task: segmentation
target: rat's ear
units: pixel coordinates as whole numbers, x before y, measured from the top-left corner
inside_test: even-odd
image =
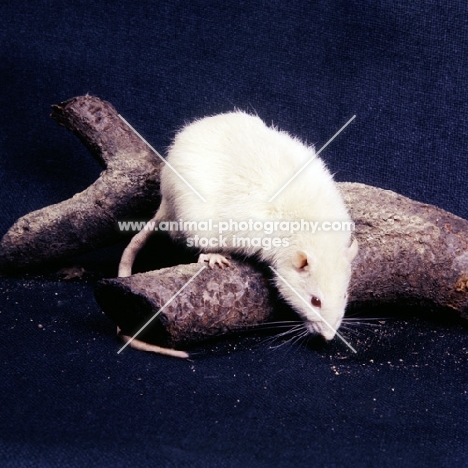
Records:
[[[359,249],[357,240],[355,239],[354,239],[351,245],[345,252],[345,256],[349,262],[352,262],[356,256],[358,252]]]
[[[307,271],[309,269],[310,265],[310,259],[305,251],[296,251],[293,256],[293,260],[292,262],[294,267],[299,270],[303,271]]]

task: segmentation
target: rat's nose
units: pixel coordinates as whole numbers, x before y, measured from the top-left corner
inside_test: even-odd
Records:
[[[328,341],[332,340],[335,336],[336,334],[336,330],[332,328],[325,324],[324,325],[322,329],[321,334],[321,335],[324,339]]]
[[[336,333],[336,329],[332,327],[332,324],[328,324],[324,322],[314,321],[309,321],[306,326],[311,334],[318,334],[328,341],[333,339]]]
[[[328,341],[332,340],[335,336],[339,327],[340,327],[342,319],[340,316],[337,320],[333,321],[329,321],[325,323],[325,321],[321,322],[320,325],[320,333],[323,338]]]

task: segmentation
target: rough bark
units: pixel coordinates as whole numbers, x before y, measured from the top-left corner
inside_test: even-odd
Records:
[[[168,305],[138,338],[153,342],[166,347],[183,347],[210,337],[224,335],[235,330],[244,329],[267,320],[272,312],[274,294],[269,286],[268,278],[263,269],[232,260],[231,267],[211,269],[207,267],[178,295]],[[198,272],[204,267],[201,263],[183,265],[137,274],[124,278],[103,279],[97,285],[95,291],[97,301],[103,310],[122,330],[124,334],[132,336],[146,323]]]
[[[390,191],[355,183],[340,183],[340,187],[355,223],[355,235],[359,242],[360,250],[353,264],[353,273],[350,285],[350,304],[380,304],[398,301],[443,313],[450,311],[468,320],[468,221],[430,205],[419,203]],[[208,337],[216,336],[265,321],[273,315],[272,292],[268,285],[265,274],[249,264],[232,261],[232,268],[205,270],[158,316],[157,326],[151,326],[144,337],[159,344],[181,347]],[[168,299],[200,268],[200,264],[191,264],[120,278],[102,280],[96,290],[96,298],[103,310],[127,333],[132,334],[158,312]]]
[[[89,188],[67,200],[30,213],[17,220],[0,241],[0,272],[4,273],[31,268],[107,245],[121,236],[117,228],[117,221],[125,219],[147,219],[156,209],[159,203],[158,195],[160,160],[122,121],[111,104],[91,96],[80,96],[52,107],[51,117],[77,135],[104,168],[98,179]]]
[[[461,317],[468,319],[468,221],[434,206],[415,201],[391,191],[355,183],[339,184],[355,224],[355,235],[360,244],[360,251],[353,265],[353,274],[350,285],[350,301],[361,302],[389,302],[398,301],[421,306],[452,310]]]

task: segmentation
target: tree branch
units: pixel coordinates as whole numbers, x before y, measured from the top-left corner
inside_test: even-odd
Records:
[[[31,268],[108,245],[121,236],[117,228],[117,221],[125,219],[147,219],[158,207],[159,170],[162,163],[134,133],[123,123],[112,105],[95,97],[81,96],[52,107],[52,117],[77,135],[104,168],[98,179],[87,189],[67,200],[30,213],[17,220],[0,241],[0,272],[5,273]]]

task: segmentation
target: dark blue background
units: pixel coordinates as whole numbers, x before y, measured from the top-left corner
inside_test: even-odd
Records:
[[[109,101],[155,146],[164,151],[178,128],[193,118],[239,108],[257,113],[264,119],[320,148],[353,114],[357,118],[321,155],[339,180],[361,182],[387,188],[468,218],[466,198],[467,152],[468,4],[464,1],[217,1],[36,1],[0,2],[0,197],[2,234],[20,215],[69,197],[93,183],[101,169],[76,139],[49,118],[50,105],[87,92]],[[273,466],[468,466],[466,327],[415,319],[390,322],[376,329],[364,328],[357,337],[365,343],[356,357],[337,344],[318,352],[296,345],[269,351],[267,343],[252,347],[243,340],[228,342],[188,363],[129,351],[118,355],[113,326],[93,302],[93,281],[64,282],[40,277],[25,277],[0,280],[1,361],[0,459],[2,466]],[[105,257],[115,275],[118,250]]]

